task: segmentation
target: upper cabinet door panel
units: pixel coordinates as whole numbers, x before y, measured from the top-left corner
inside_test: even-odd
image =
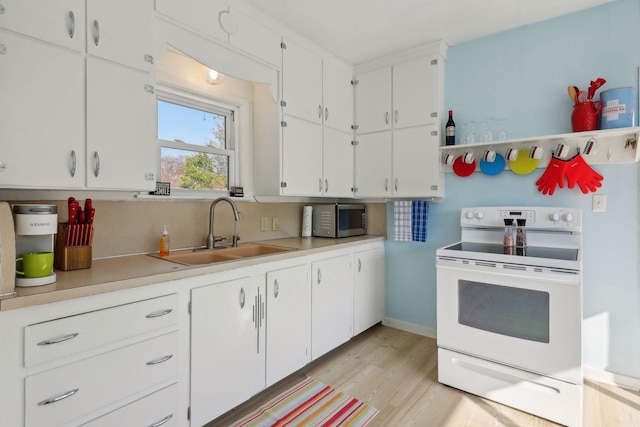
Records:
[[[154,25],[153,0],[138,0],[134,1],[124,0],[111,1],[95,0],[87,0],[87,52],[92,55],[150,72],[154,70]]]
[[[353,123],[353,87],[351,83],[353,76],[352,68],[347,66],[342,66],[324,59],[323,64],[323,83],[324,125],[333,129],[348,132],[352,132],[351,127]]]
[[[437,92],[437,66],[431,64],[433,57],[423,57],[418,59],[394,65],[393,70],[393,128],[401,128],[431,123],[437,119],[431,115],[438,112],[437,103],[438,99]]]
[[[2,96],[0,104],[0,163],[5,167],[0,169],[0,187],[45,188],[76,188],[84,186],[85,145],[84,108],[84,58],[79,54],[65,49],[49,46],[36,40],[0,29],[0,44],[5,46],[6,52],[0,56],[0,92]]]
[[[228,28],[229,32],[229,42],[231,46],[243,51],[252,56],[260,59],[280,68],[281,64],[282,52],[280,44],[281,42],[281,36],[259,22],[230,7],[231,28]]]
[[[85,26],[85,15],[84,0],[1,0],[0,7],[3,11],[0,15],[0,27],[81,52],[84,48]]]
[[[156,11],[161,14],[205,35],[224,42],[228,43],[228,33],[224,31],[220,23],[220,14],[223,12],[228,12],[229,7],[227,3],[219,0],[155,0]]]
[[[285,40],[286,49],[282,51],[282,79],[283,101],[287,104],[283,109],[285,114],[292,115],[321,125],[323,116],[322,105],[322,60],[319,56],[299,45],[289,40]]]
[[[392,84],[390,67],[387,67],[363,73],[355,78],[359,82],[356,86],[356,115],[355,120],[358,127],[357,132],[359,134],[391,129]]]

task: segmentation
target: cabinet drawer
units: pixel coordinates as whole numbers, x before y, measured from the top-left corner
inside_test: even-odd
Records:
[[[24,364],[28,367],[103,346],[172,325],[177,323],[177,315],[178,297],[174,294],[165,296],[54,320],[28,326],[25,329],[25,335]]]
[[[167,334],[67,365],[27,377],[25,381],[25,426],[56,426],[70,422],[160,383],[177,377],[179,370],[177,354],[178,350],[178,331]]]
[[[137,426],[154,426],[173,427],[179,425],[178,418],[179,403],[178,384],[174,384],[158,391],[121,408],[81,426],[90,427]]]

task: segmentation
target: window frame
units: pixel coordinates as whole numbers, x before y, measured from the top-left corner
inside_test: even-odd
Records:
[[[158,85],[156,92],[156,102],[161,101],[199,110],[218,115],[224,116],[226,129],[225,136],[225,149],[162,139],[157,135],[158,123],[156,123],[156,136],[158,157],[157,174],[160,180],[162,163],[161,152],[162,148],[169,148],[216,155],[223,155],[228,157],[228,190],[197,190],[172,187],[170,194],[189,197],[197,196],[202,197],[213,197],[230,194],[230,187],[236,186],[239,180],[239,159],[238,124],[238,118],[239,106],[230,104],[225,100],[165,85]]]

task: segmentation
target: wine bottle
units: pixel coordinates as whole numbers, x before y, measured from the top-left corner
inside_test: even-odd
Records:
[[[453,119],[453,110],[449,110],[449,116],[448,120],[446,124],[446,146],[455,145],[455,123]]]

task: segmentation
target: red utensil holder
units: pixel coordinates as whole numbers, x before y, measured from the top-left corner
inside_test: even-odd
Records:
[[[574,105],[572,114],[571,115],[572,132],[579,132],[597,130],[598,126],[598,117],[602,107],[601,101],[584,101]]]

